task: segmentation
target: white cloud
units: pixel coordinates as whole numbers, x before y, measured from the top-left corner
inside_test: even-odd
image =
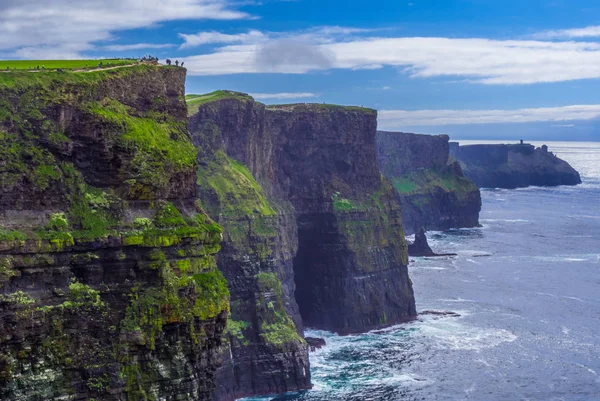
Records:
[[[383,110],[379,112],[378,122],[381,129],[398,129],[402,127],[425,126],[438,126],[472,124],[515,123],[542,122],[555,122],[579,120],[589,120],[600,116],[600,105],[575,105],[571,106],[521,109],[513,110],[418,110],[414,111],[400,110]]]
[[[229,4],[229,0],[83,0],[78,0],[75,5],[72,0],[1,0],[0,5],[0,49],[2,53],[18,57],[29,57],[39,58],[58,55],[65,57],[79,56],[82,51],[90,50],[95,42],[114,39],[114,34],[120,31],[151,26],[161,22],[188,19],[213,19],[224,20],[248,18],[247,14],[233,9]],[[36,57],[36,49],[40,50],[40,56]]]
[[[180,33],[179,35],[184,41],[180,48],[187,48],[194,47],[206,44],[218,44],[241,43],[254,43],[259,42],[265,39],[266,35],[259,31],[255,30],[251,30],[247,33],[235,34],[225,34],[214,31],[200,32],[196,34],[184,34]]]
[[[571,39],[580,38],[589,38],[600,37],[600,26],[590,26],[583,28],[579,28],[559,30],[555,30],[543,32],[534,35],[535,38],[544,39],[571,38]]]
[[[184,59],[190,75],[220,75],[246,73],[277,73],[300,74],[331,69],[377,69],[386,66],[395,67],[412,77],[461,77],[472,82],[484,84],[530,84],[544,82],[555,82],[591,78],[600,78],[600,43],[572,42],[557,42],[526,40],[459,39],[432,37],[409,37],[393,38],[371,37],[353,37],[349,40],[327,37],[320,34],[291,34],[287,36],[270,34],[262,43],[239,44],[220,47],[211,53],[188,57]],[[268,49],[283,41],[286,46],[278,47],[280,51],[272,52],[267,63],[261,55]],[[299,49],[305,54],[315,56],[302,58],[302,62],[288,57]]]
[[[112,45],[102,46],[101,50],[116,51],[128,51],[132,50],[153,49],[162,49],[175,47],[177,45],[171,44],[160,44],[140,43],[135,44],[123,45]]]
[[[318,94],[305,92],[293,93],[283,92],[285,93],[254,93],[250,95],[257,100],[280,99],[295,99],[310,98],[314,98],[318,96]]]

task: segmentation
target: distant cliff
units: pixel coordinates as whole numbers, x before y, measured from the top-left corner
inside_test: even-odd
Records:
[[[457,143],[452,143],[450,148],[452,157],[459,161],[466,175],[470,178],[481,188],[514,188],[532,186],[578,185],[582,182],[579,173],[566,162],[557,157],[545,147],[537,148],[530,144],[498,145],[473,145],[461,146]]]
[[[393,184],[401,199],[404,229],[407,234],[417,233],[422,227],[426,230],[445,230],[450,228],[475,227],[479,224],[479,213],[481,209],[481,199],[479,190],[473,182],[464,175],[460,166],[449,158],[449,138],[445,135],[434,136],[395,132],[378,131],[377,136],[378,161],[382,172]]]
[[[229,293],[225,279],[216,266],[216,255],[220,249],[221,229],[195,203],[197,154],[188,131],[184,97],[185,69],[141,65],[133,67],[83,73],[13,72],[0,74],[0,400],[209,400],[213,394],[221,340],[229,311]]]
[[[244,94],[221,91],[206,95],[188,98],[191,131],[201,154],[199,181],[202,205],[224,226],[225,238],[218,265],[230,282],[232,325],[228,331],[229,347],[223,354],[225,362],[217,374],[218,384],[216,399],[230,399],[241,395],[277,393],[310,387],[307,346],[302,338],[303,325],[346,333],[359,332],[400,322],[415,315],[414,297],[406,266],[407,256],[401,223],[400,208],[392,187],[380,174],[377,167],[375,146],[376,112],[366,109],[325,105],[290,105],[266,107]],[[226,174],[238,176],[233,182]],[[235,213],[242,207],[245,213]]]

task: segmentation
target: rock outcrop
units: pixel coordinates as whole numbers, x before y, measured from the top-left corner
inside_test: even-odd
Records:
[[[131,400],[152,399],[175,400],[210,400],[213,394],[221,340],[229,311],[228,286],[216,263],[222,229],[210,220],[195,203],[197,154],[188,131],[184,97],[185,69],[142,65],[134,67],[84,73],[12,72],[0,75],[0,400]]]
[[[429,257],[452,256],[458,255],[453,253],[438,254],[433,251],[429,245],[425,231],[422,229],[416,233],[415,236],[414,242],[408,244],[408,252],[409,256],[418,257]]]
[[[401,199],[404,229],[406,234],[416,233],[421,227],[427,230],[446,230],[452,228],[460,228],[475,227],[479,225],[479,213],[481,209],[481,198],[479,190],[473,182],[464,175],[460,166],[449,157],[449,138],[445,135],[434,136],[395,132],[378,131],[377,136],[378,161],[382,172],[393,184]]]
[[[218,373],[222,400],[241,395],[273,393],[310,387],[307,342],[298,339],[304,325],[346,333],[359,332],[400,322],[415,315],[414,297],[406,266],[407,256],[401,223],[400,207],[391,185],[380,174],[377,167],[375,143],[376,113],[371,110],[323,105],[293,105],[266,107],[244,94],[221,91],[206,95],[189,97],[190,126],[196,145],[206,156],[201,156],[199,185],[209,189],[201,196],[203,205],[225,228],[225,240],[218,264],[230,282],[232,320],[237,323],[229,332],[229,349],[224,354],[225,363]],[[242,217],[231,211],[241,206],[248,210]],[[221,178],[236,173],[235,185],[226,185],[233,180]],[[269,334],[277,326],[281,335]]]
[[[214,399],[221,401],[246,396],[280,393],[311,388],[307,345],[303,338],[302,321],[294,295],[293,259],[298,248],[297,230],[293,206],[287,201],[263,190],[271,187],[264,178],[262,187],[254,177],[268,177],[268,171],[273,167],[270,138],[264,136],[264,106],[242,96],[219,91],[214,98],[210,96],[191,112],[189,123],[194,142],[199,150],[198,188],[202,205],[224,228],[223,248],[219,254],[218,266],[228,280],[232,303],[231,313],[226,334],[226,343],[222,350],[223,363],[217,373],[217,389]]]
[[[582,182],[579,173],[566,162],[548,151],[547,145],[536,149],[533,145],[525,144],[471,145],[461,146],[457,143],[451,143],[451,154],[461,165],[466,175],[470,178],[481,188],[514,188],[532,186],[578,185]]]

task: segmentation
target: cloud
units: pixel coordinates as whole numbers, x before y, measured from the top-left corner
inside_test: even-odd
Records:
[[[569,38],[573,39],[580,38],[589,38],[600,37],[600,26],[589,26],[584,28],[579,28],[559,30],[555,30],[542,32],[534,35],[535,38],[542,39],[552,39]]]
[[[353,37],[349,40],[334,39],[317,34],[291,34],[283,39],[269,34],[268,39],[259,44],[243,44],[219,47],[211,53],[187,57],[185,61],[190,75],[220,75],[250,73],[288,73],[301,74],[332,69],[343,69],[358,70],[394,67],[414,78],[448,77],[464,79],[474,83],[494,85],[547,83],[600,77],[600,43],[576,42],[557,42],[526,40],[459,39],[435,37],[404,37],[394,38],[372,37]]]
[[[254,63],[260,70],[274,72],[284,72],[288,71],[292,73],[299,70],[303,71],[328,69],[334,65],[334,54],[326,48],[297,40],[289,39],[277,40],[258,47],[255,56]]]
[[[18,57],[27,57],[30,53],[36,58],[41,58],[47,55],[64,54],[70,57],[79,55],[83,51],[93,49],[93,43],[114,39],[114,34],[120,31],[152,26],[163,21],[210,19],[225,20],[249,18],[248,14],[236,10],[230,5],[228,0],[148,0],[144,1],[134,0],[79,0],[76,5],[70,0],[1,0],[0,5],[0,52]],[[40,50],[40,57],[35,57],[36,48]]]
[[[296,93],[291,93],[286,92],[282,93],[254,93],[250,95],[257,100],[280,99],[295,99],[310,98],[314,98],[318,96],[317,94],[313,93],[304,92]]]
[[[175,47],[177,45],[171,44],[160,44],[140,43],[135,44],[123,45],[109,45],[100,47],[102,50],[115,51],[128,51],[132,50],[153,49],[162,49]]]
[[[247,33],[235,34],[225,34],[214,31],[202,32],[195,34],[184,34],[180,33],[178,36],[185,40],[184,41],[180,48],[187,48],[194,47],[206,44],[217,44],[240,43],[256,43],[266,38],[266,35],[259,31],[255,30],[251,30]]]
[[[378,119],[380,128],[385,129],[398,129],[403,127],[426,126],[437,126],[479,124],[512,123],[545,122],[555,122],[579,120],[590,120],[600,116],[600,105],[575,105],[571,106],[521,109],[513,110],[418,110],[414,111],[400,110],[380,110]],[[572,124],[560,124],[567,127]]]

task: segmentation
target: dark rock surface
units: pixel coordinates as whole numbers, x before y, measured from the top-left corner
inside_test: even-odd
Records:
[[[227,92],[205,96],[211,100],[195,105],[190,118],[190,125],[196,145],[210,157],[219,154],[249,170],[247,178],[257,184],[250,209],[255,211],[246,225],[270,219],[271,234],[246,228],[247,236],[242,241],[231,238],[231,234],[240,232],[241,222],[224,212],[223,205],[228,203],[247,204],[248,196],[237,196],[221,191],[214,175],[208,174],[213,189],[202,195],[202,203],[225,227],[225,240],[219,263],[230,283],[233,319],[253,323],[244,329],[241,338],[230,338],[231,350],[224,354],[225,363],[218,373],[220,389],[216,398],[229,399],[234,396],[277,393],[310,387],[306,342],[283,341],[283,347],[272,347],[259,329],[265,318],[257,301],[274,292],[262,290],[255,277],[273,273],[281,284],[282,309],[278,313],[289,317],[301,335],[303,324],[345,333],[363,331],[396,323],[415,315],[414,298],[406,267],[407,262],[406,245],[403,237],[399,204],[389,183],[380,176],[376,162],[375,142],[376,114],[372,110],[316,105],[291,105],[268,108],[245,95]],[[262,255],[254,250],[262,240],[267,240],[271,251]],[[200,172],[212,169],[211,163],[200,158]],[[287,381],[274,381],[278,377],[285,377]]]
[[[479,213],[481,209],[481,200],[479,189],[464,175],[460,166],[449,158],[449,138],[445,135],[431,136],[397,132],[378,131],[377,137],[378,160],[382,173],[391,180],[400,197],[402,208],[403,223],[406,234],[416,233],[422,226],[427,230],[446,230],[452,228],[478,227],[479,223]]]
[[[310,352],[314,352],[319,349],[327,345],[325,339],[321,338],[310,337],[306,337],[305,339],[310,348]]]
[[[515,188],[533,186],[577,185],[581,183],[580,174],[566,162],[547,150],[545,146],[537,148],[529,144],[470,145],[461,146],[457,143],[451,143],[451,154],[461,165],[466,175],[470,178],[481,188]]]
[[[230,322],[226,335],[227,341],[221,353],[223,363],[217,372],[217,389],[214,400],[232,400],[239,397],[266,394],[274,394],[311,388],[307,344],[302,338],[303,333],[302,322],[294,295],[293,261],[298,245],[296,222],[293,207],[285,200],[265,192],[269,185],[260,186],[254,177],[266,177],[272,162],[268,151],[272,146],[261,129],[264,119],[264,106],[250,101],[225,99],[200,106],[188,121],[194,142],[200,151],[199,162],[198,188],[202,205],[224,226],[223,248],[219,254],[218,266],[228,280],[232,301]]]
[[[408,242],[408,252],[409,256],[418,257],[429,257],[452,256],[456,256],[456,254],[449,253],[443,254],[438,254],[433,251],[429,246],[425,231],[422,229],[415,234],[415,239],[413,243]]]
[[[195,206],[196,152],[187,129],[184,95],[185,69],[138,66],[105,71],[84,73],[18,72],[2,74],[0,81],[0,400],[211,400],[214,390],[218,356],[229,310],[229,294],[224,276],[216,269],[216,255],[220,248],[221,229]]]

